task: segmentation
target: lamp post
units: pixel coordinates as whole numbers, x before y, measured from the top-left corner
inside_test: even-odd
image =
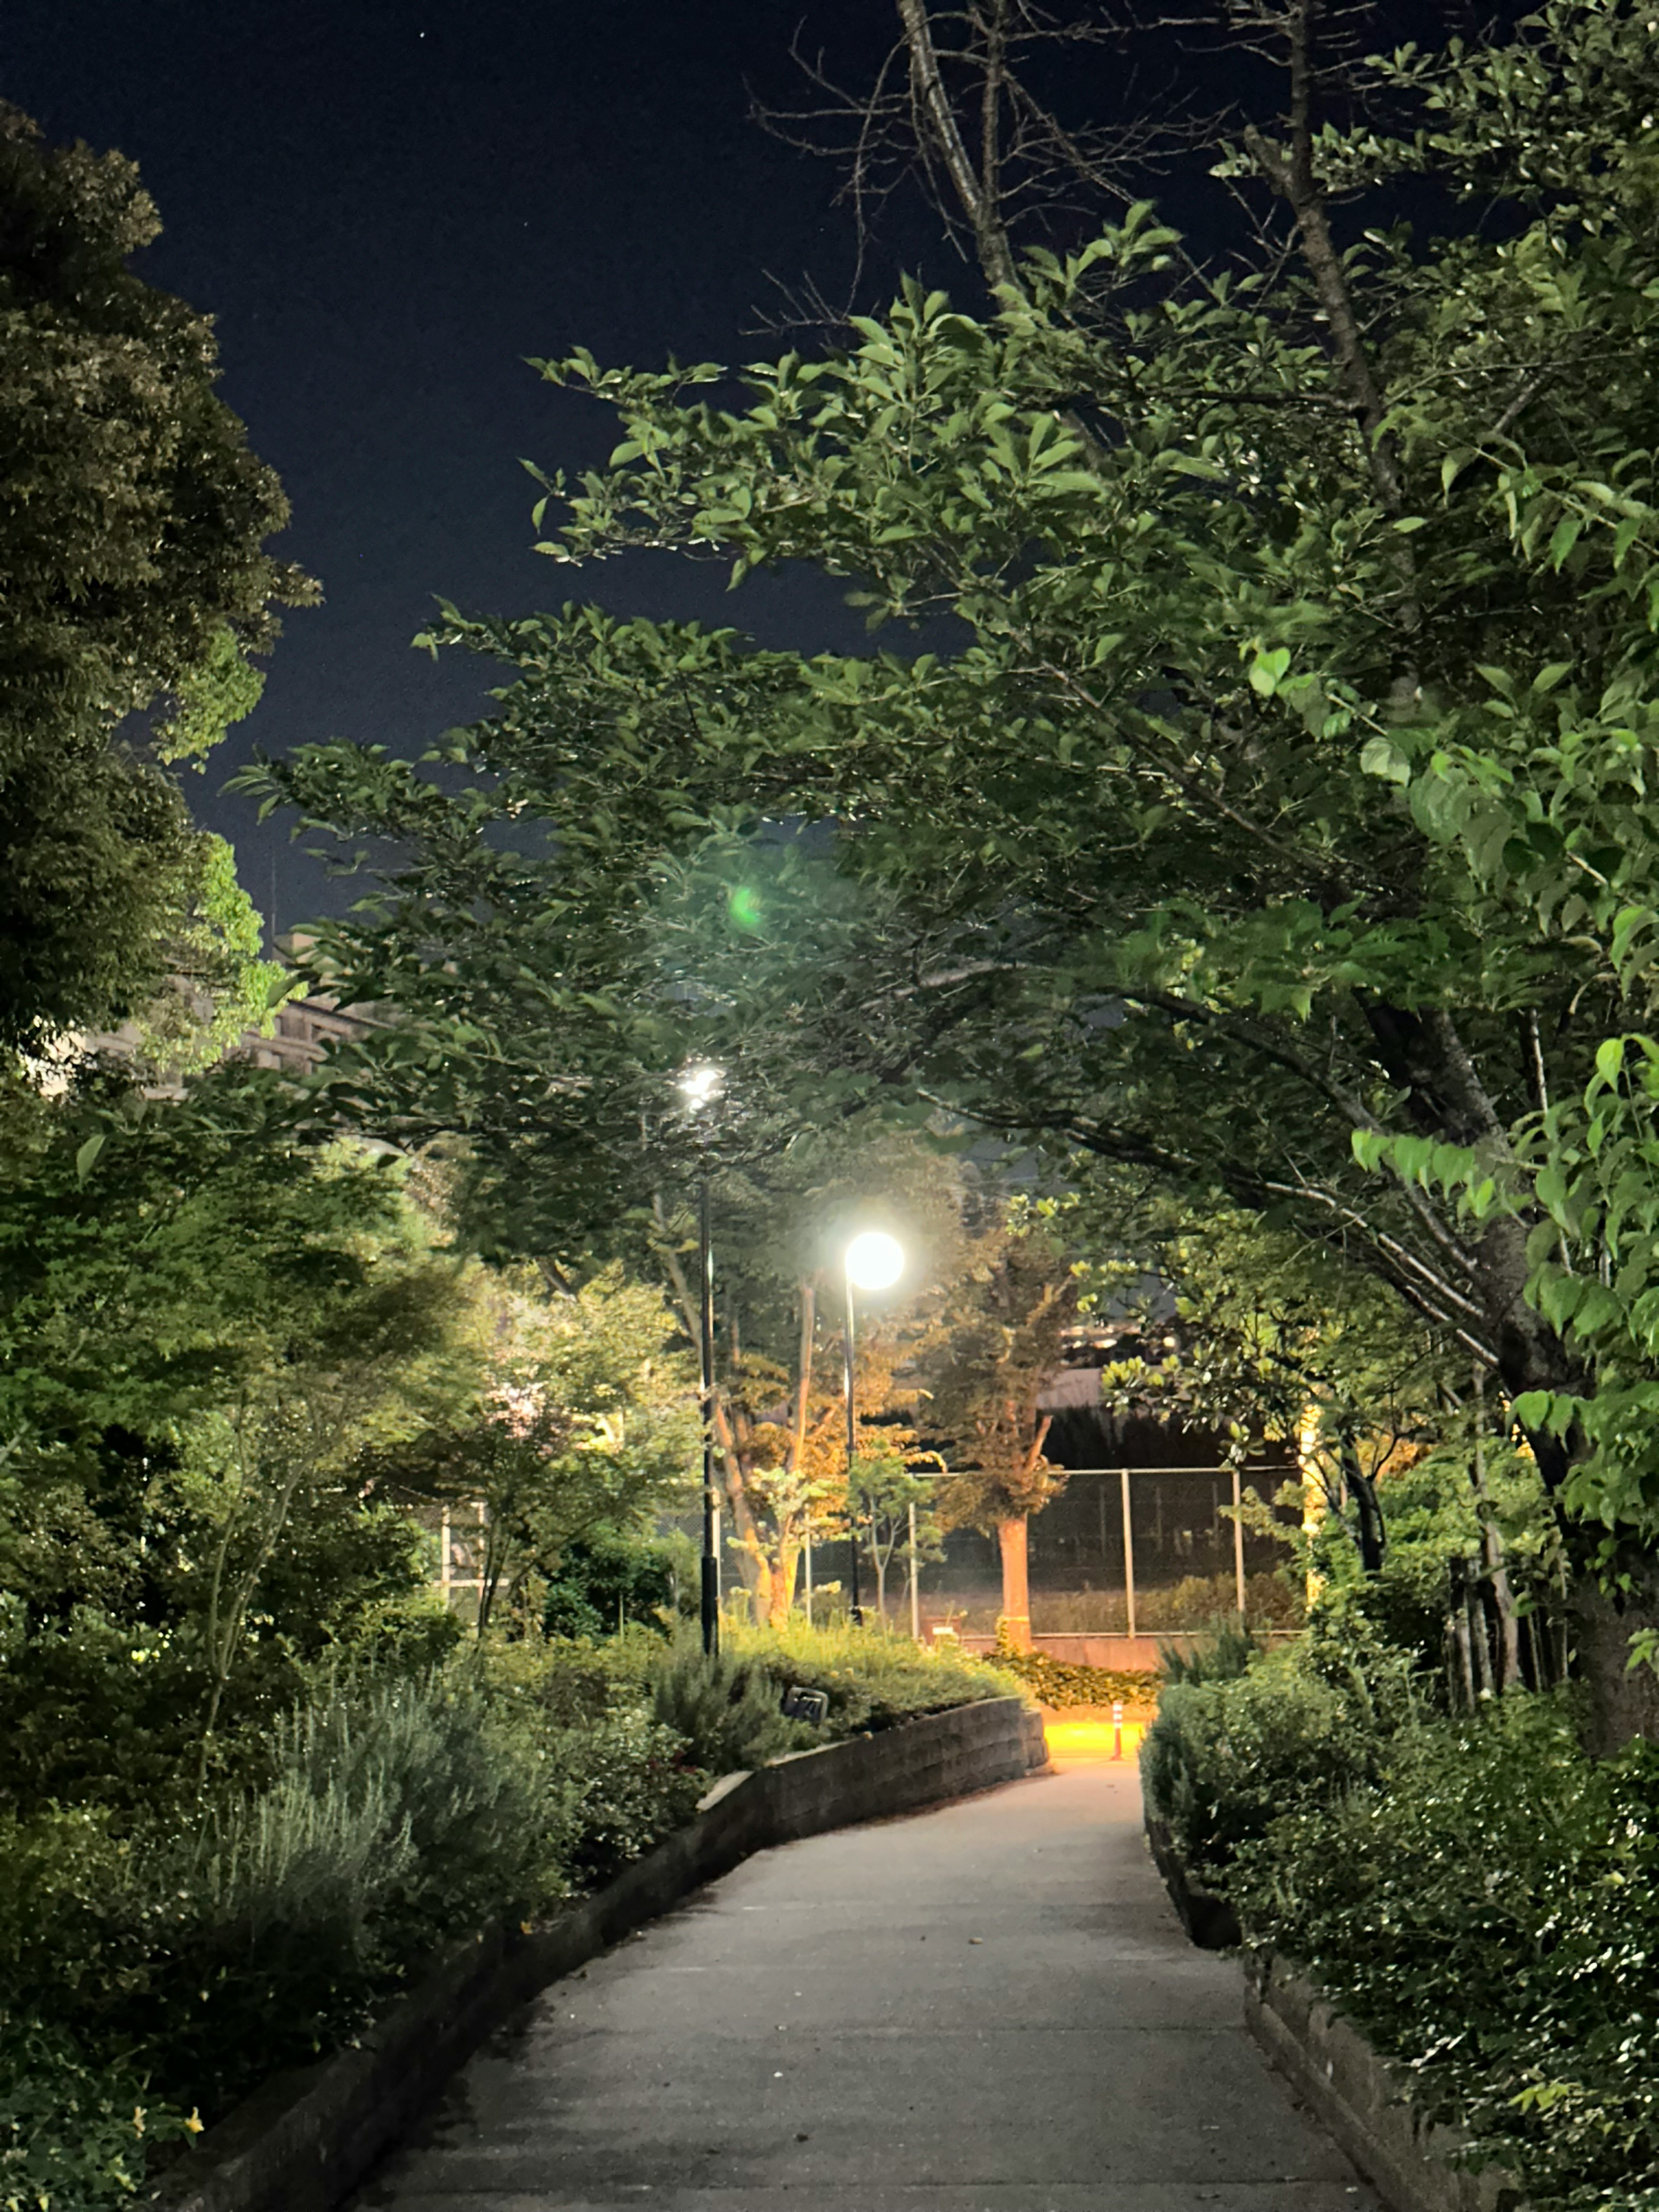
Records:
[[[853,1486],[857,1442],[854,1383],[855,1322],[854,1290],[878,1291],[890,1288],[903,1271],[904,1252],[896,1239],[882,1231],[866,1231],[852,1238],[845,1255],[844,1376],[848,1494],[848,1524],[851,1540],[850,1613],[853,1624],[862,1626],[863,1614],[860,1600],[857,1522],[854,1506]]]
[[[717,1503],[714,1480],[714,1282],[709,1176],[705,1156],[698,1186],[701,1398],[702,1438],[702,1547],[701,1566],[700,1613],[702,1650],[711,1658],[718,1651],[720,1592]],[[677,1084],[693,1117],[712,1105],[723,1088],[723,1071],[709,1063],[694,1063],[681,1073]]]

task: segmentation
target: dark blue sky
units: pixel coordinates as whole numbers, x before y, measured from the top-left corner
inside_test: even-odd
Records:
[[[611,362],[752,358],[769,349],[753,330],[770,271],[790,281],[810,270],[832,292],[850,267],[851,238],[830,167],[784,148],[749,121],[749,82],[775,98],[799,91],[787,47],[803,10],[832,34],[842,77],[866,81],[896,27],[890,0],[476,0],[445,10],[412,0],[290,0],[280,9],[179,0],[13,0],[0,20],[0,94],[38,118],[51,138],[118,147],[137,160],[167,226],[144,273],[218,319],[225,394],[285,483],[295,514],[286,550],[323,583],[326,604],[291,616],[260,706],[191,789],[202,817],[232,837],[250,891],[287,927],[352,895],[219,785],[250,750],[344,734],[418,753],[437,732],[479,713],[486,670],[457,656],[436,665],[408,646],[440,592],[472,611],[520,611],[574,594],[578,580],[530,552],[532,486],[517,460],[578,469],[603,459],[614,437],[602,410],[544,386],[522,362],[583,344]],[[835,586],[807,575],[757,578],[728,598],[720,569],[647,558],[604,568],[590,588],[614,610],[736,620],[771,644],[860,648],[866,634]],[[915,205],[889,233],[871,288],[885,295],[901,264],[976,299],[977,289]],[[1156,75],[1128,85],[1121,57],[1067,58],[1059,96],[1097,114],[1101,100],[1162,98]],[[1387,0],[1379,28],[1435,37],[1471,15],[1474,0]],[[1237,90],[1237,58],[1197,69],[1206,106]],[[1176,218],[1204,225],[1203,206],[1176,191]]]
[[[571,595],[574,578],[530,552],[532,487],[518,457],[570,468],[601,459],[614,438],[600,410],[540,384],[522,360],[584,344],[612,361],[755,357],[768,349],[745,329],[769,294],[765,271],[835,278],[848,266],[848,235],[827,167],[784,149],[748,121],[745,78],[791,86],[786,49],[796,15],[769,0],[477,1],[447,10],[408,0],[301,0],[277,9],[204,0],[12,0],[0,33],[0,94],[38,118],[51,138],[118,147],[137,161],[167,228],[143,273],[217,318],[226,398],[247,422],[253,448],[280,471],[295,513],[285,550],[323,582],[325,605],[290,616],[261,704],[191,790],[203,817],[233,838],[249,890],[267,908],[274,865],[282,927],[344,895],[301,849],[217,787],[249,749],[343,734],[417,751],[438,731],[478,711],[483,669],[454,657],[439,665],[408,647],[440,592],[470,608],[516,611]],[[864,631],[833,589],[810,578],[759,580],[732,601],[714,569],[648,562],[604,571],[594,592],[618,610],[740,618],[773,642],[856,644]],[[872,55],[889,35],[889,6],[854,8],[852,58],[863,24]]]

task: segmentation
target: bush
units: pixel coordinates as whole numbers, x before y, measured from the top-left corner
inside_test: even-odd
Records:
[[[548,1744],[545,1777],[550,1797],[560,1808],[562,1825],[556,1832],[550,1817],[548,1836],[553,1844],[544,1888],[568,1896],[597,1886],[690,1820],[708,1781],[684,1735],[641,1707],[623,1706],[580,1730],[570,1729]]]
[[[1164,1680],[1194,1684],[1240,1679],[1263,1649],[1259,1640],[1232,1617],[1216,1620],[1187,1652],[1167,1644],[1159,1645],[1159,1656]]]
[[[0,2205],[31,2212],[106,2212],[114,2202],[136,2196],[144,2173],[147,2147],[199,2128],[198,2119],[149,2102],[142,2078],[125,2068],[103,2069],[92,2065],[70,2037],[29,2022],[0,2021]]]
[[[562,1547],[556,1575],[546,1586],[543,1606],[543,1631],[547,1637],[597,1638],[611,1637],[626,1622],[658,1627],[660,1617],[674,1611],[677,1580],[674,1551],[669,1540],[604,1527]]]
[[[1486,2154],[1519,2166],[1539,2207],[1650,2209],[1659,2190],[1659,1749],[1641,1742],[1600,1765],[1583,1755],[1564,1699],[1518,1694],[1474,1717],[1437,1720],[1396,1735],[1373,1782],[1303,1802],[1237,1854],[1229,1881],[1249,1937],[1294,1955],[1364,2023],[1382,2048],[1414,2069],[1430,2104],[1464,2120]]]
[[[0,1821],[0,1970],[15,2014],[99,2057],[125,2051],[149,2069],[173,2102],[214,2112],[275,2067],[307,2060],[353,2034],[434,1951],[490,1920],[529,1915],[600,1880],[689,1818],[702,1784],[682,1738],[651,1718],[633,1653],[532,1646],[398,1681],[337,1682],[274,1732],[264,1786],[220,1794],[192,1823],[123,1833],[107,1808],[73,1808]]]
[[[1000,1638],[994,1664],[1050,1707],[1109,1705],[1118,1701],[1142,1710],[1156,1707],[1162,1680],[1156,1671],[1103,1669],[1058,1660],[1038,1651],[1017,1650]]]
[[[143,1960],[100,1999],[83,1999],[73,2019],[102,2046],[135,2049],[176,2094],[214,2109],[276,2067],[314,2057],[360,2028],[407,1972],[447,1941],[502,1913],[532,1910],[544,1891],[545,1840],[534,1770],[497,1742],[479,1682],[449,1669],[406,1681],[347,1683],[277,1728],[268,1785],[220,1798],[191,1833],[134,1840],[118,1924],[106,1932],[111,1958]]]
[[[624,1633],[598,1642],[561,1639],[487,1645],[479,1660],[486,1678],[493,1729],[535,1771],[545,1852],[541,1877],[544,1894],[568,1895],[600,1882],[691,1818],[708,1777],[684,1733],[656,1719],[651,1707],[651,1685],[664,1658],[663,1639],[657,1632],[631,1625]]]
[[[763,1663],[778,1683],[822,1691],[829,1699],[829,1714],[822,1735],[830,1739],[876,1731],[919,1715],[1023,1692],[1021,1683],[997,1665],[967,1655],[931,1650],[876,1627],[820,1627],[793,1621],[781,1630],[741,1626],[723,1629],[723,1650]]]
[[[711,1656],[704,1654],[698,1641],[684,1635],[663,1657],[652,1682],[653,1710],[657,1721],[685,1739],[698,1765],[714,1776],[757,1766],[818,1740],[817,1731],[781,1716],[780,1682],[757,1658],[724,1649]]]
[[[1176,1846],[1194,1874],[1224,1888],[1226,1870],[1239,1848],[1264,1836],[1273,1820],[1292,1805],[1322,1803],[1376,1777],[1394,1733],[1419,1718],[1419,1698],[1407,1657],[1385,1647],[1362,1619],[1337,1615],[1316,1620],[1301,1643],[1251,1656],[1241,1674],[1167,1684],[1140,1751],[1143,1784],[1150,1808],[1168,1823]]]

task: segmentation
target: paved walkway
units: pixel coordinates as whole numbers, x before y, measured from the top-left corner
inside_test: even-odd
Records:
[[[1133,1766],[1075,1763],[933,1812],[813,1838],[763,1854],[541,1997],[525,2027],[499,2039],[465,2069],[425,2136],[402,2150],[357,2203],[362,2212],[603,2212],[641,2205],[659,2212],[1377,2212],[1376,2200],[1267,2066],[1241,2027],[1238,1967],[1188,1947],[1145,1855]]]

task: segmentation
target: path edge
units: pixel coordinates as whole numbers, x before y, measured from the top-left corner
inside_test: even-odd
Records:
[[[1472,2140],[1465,2131],[1431,2119],[1413,2094],[1407,2074],[1383,2057],[1353,2022],[1339,2013],[1330,1997],[1291,1963],[1267,1951],[1245,1957],[1245,2025],[1267,2056],[1395,2212],[1530,2212],[1522,2185],[1512,2171],[1495,2164],[1475,2166],[1455,2162]]]
[[[1244,2025],[1264,2054],[1394,2212],[1532,2212],[1521,2182],[1510,2170],[1492,2163],[1477,2167],[1456,2162],[1472,2140],[1465,2131],[1432,2119],[1414,2095],[1407,2073],[1384,2058],[1333,2000],[1291,1962],[1266,1949],[1243,1952]],[[1242,1946],[1243,1937],[1232,1905],[1193,1886],[1168,1825],[1148,1808],[1145,1817],[1149,1850],[1184,1929],[1197,1948],[1220,1949]]]
[[[451,1949],[432,1974],[351,2045],[314,2066],[273,2077],[206,2133],[191,2154],[161,2177],[147,2201],[167,2212],[331,2212],[413,2124],[479,2045],[547,1986],[760,1850],[868,1820],[890,1817],[1024,1777],[1047,1764],[1041,1715],[1021,1697],[1004,1697],[918,1717],[878,1733],[804,1752],[716,1785],[694,1820],[630,1864],[605,1889],[540,1928],[495,1927]]]

